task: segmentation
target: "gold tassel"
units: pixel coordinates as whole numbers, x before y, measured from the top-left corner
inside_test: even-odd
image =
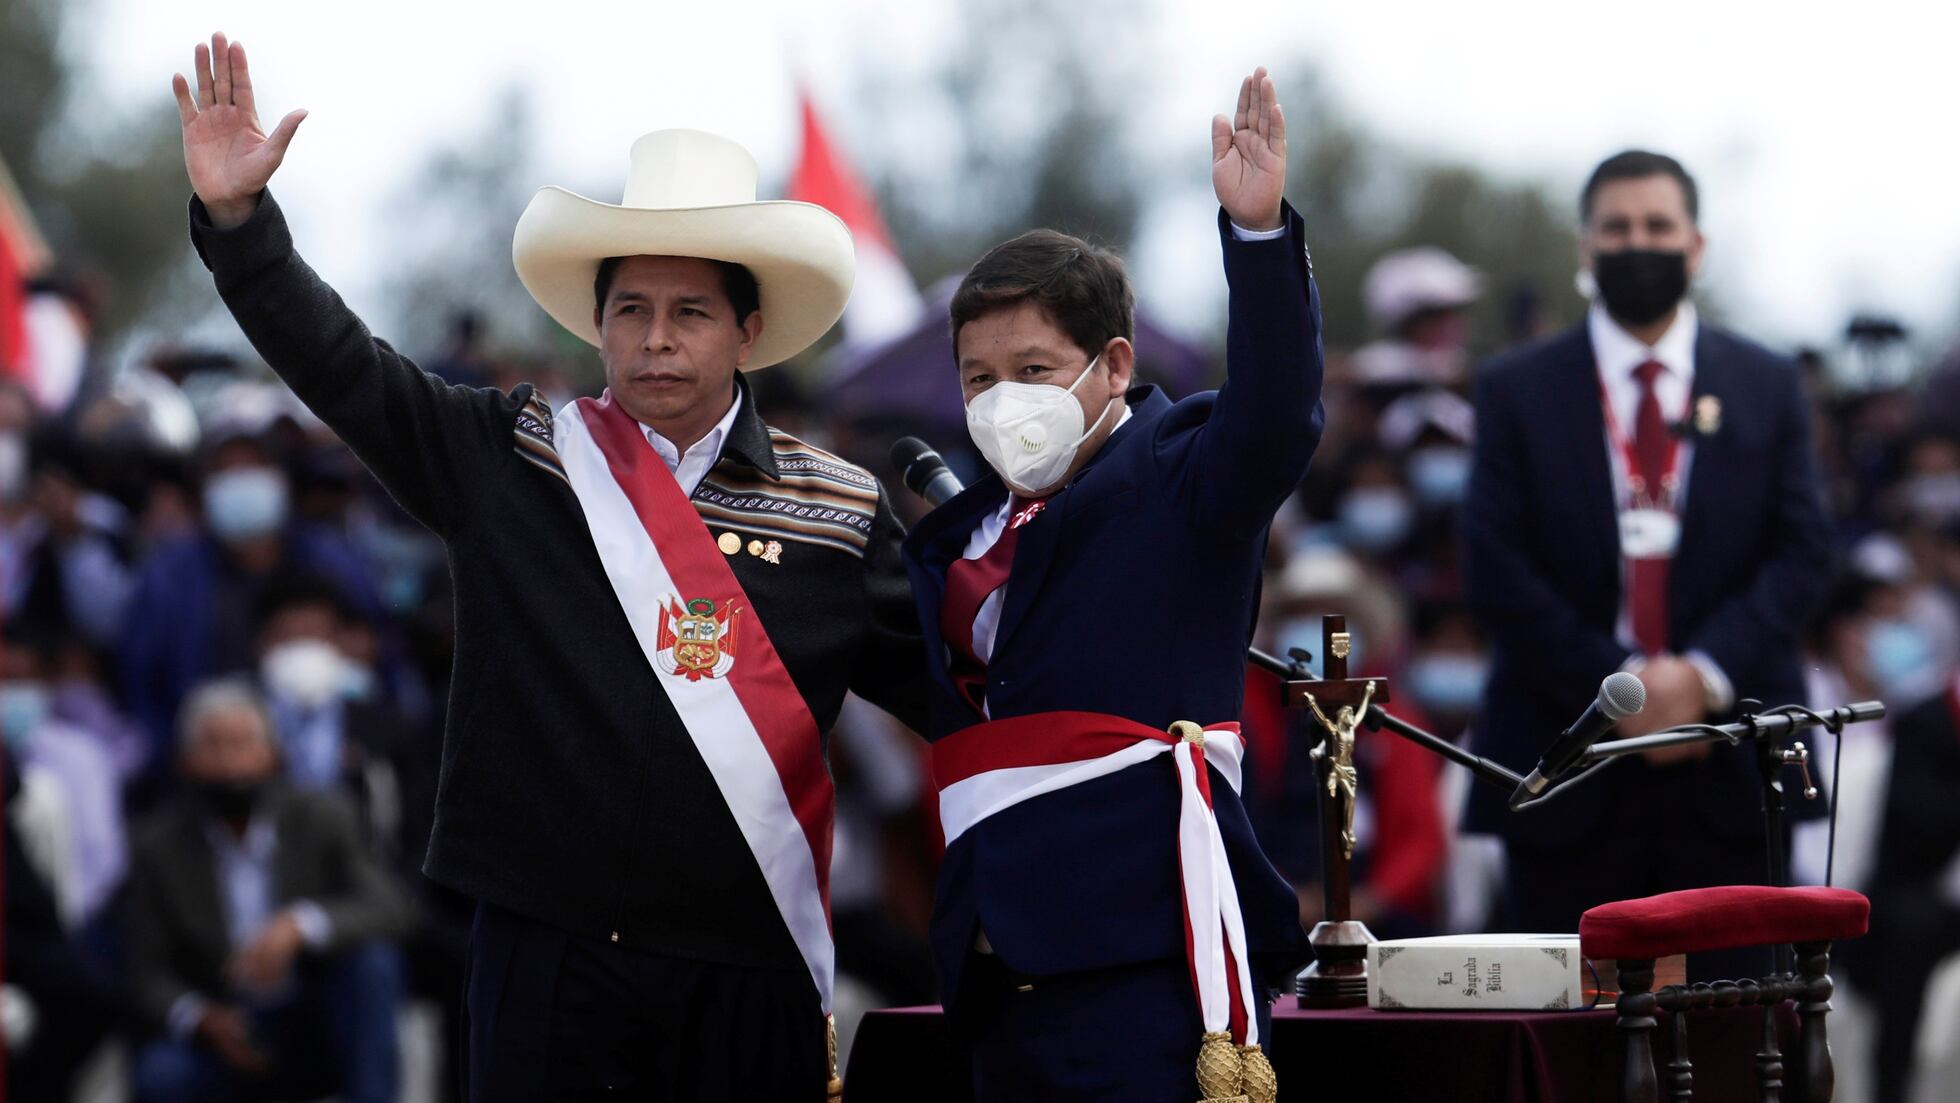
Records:
[[[829,1076],[827,1086],[827,1103],[841,1103],[844,1085],[838,1066],[838,1041],[834,1016],[827,1016],[827,1039]]]
[[[1242,1089],[1250,1103],[1276,1103],[1277,1089],[1276,1074],[1267,1057],[1258,1044],[1239,1047],[1243,1073]]]
[[[1208,1032],[1203,1037],[1197,1060],[1197,1081],[1203,1096],[1201,1103],[1250,1103],[1243,1091],[1244,1078],[1243,1061],[1228,1032]]]

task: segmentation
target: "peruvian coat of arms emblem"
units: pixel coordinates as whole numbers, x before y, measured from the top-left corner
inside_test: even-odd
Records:
[[[722,677],[732,667],[736,656],[736,611],[730,603],[720,606],[708,599],[689,600],[684,607],[671,597],[661,608],[655,662],[664,674],[683,676],[690,681]]]

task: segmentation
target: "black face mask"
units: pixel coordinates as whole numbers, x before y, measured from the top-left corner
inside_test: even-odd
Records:
[[[195,783],[195,791],[206,808],[216,817],[230,821],[241,821],[249,819],[266,787],[264,779],[210,779]]]
[[[1667,315],[1686,294],[1688,281],[1686,252],[1629,249],[1595,255],[1593,269],[1594,280],[1607,310],[1614,319],[1626,325],[1643,326],[1657,321]]]

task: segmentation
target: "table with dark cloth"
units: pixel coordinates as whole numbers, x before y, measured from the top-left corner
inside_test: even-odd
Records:
[[[1268,1050],[1281,1086],[1281,1098],[1346,1098],[1391,1101],[1546,1103],[1617,1099],[1624,1045],[1611,1010],[1572,1012],[1470,1012],[1306,1011],[1295,1008],[1290,997],[1277,1006]],[[849,1103],[956,1103],[971,1099],[970,1064],[962,1047],[951,1037],[938,1007],[877,1010],[865,1015],[854,1038],[846,1079]],[[1755,1099],[1754,1056],[1761,1038],[1762,1010],[1739,1007],[1692,1012],[1688,1021],[1697,1099]],[[1664,1015],[1654,1035],[1655,1062],[1664,1079],[1671,1021]],[[1779,1047],[1787,1056],[1795,1041],[1795,1018],[1786,1004]]]

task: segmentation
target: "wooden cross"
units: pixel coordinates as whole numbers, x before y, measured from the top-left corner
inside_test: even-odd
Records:
[[[1351,918],[1352,823],[1358,792],[1353,756],[1356,736],[1371,706],[1389,701],[1389,685],[1384,678],[1350,679],[1347,671],[1353,643],[1342,615],[1323,616],[1322,679],[1289,681],[1284,686],[1286,707],[1307,712],[1309,729],[1316,734],[1314,752],[1321,837],[1323,917],[1310,935],[1317,959],[1301,976],[1299,998],[1301,1006],[1321,1008],[1358,1006],[1366,1003],[1366,947],[1375,940],[1365,925]]]

